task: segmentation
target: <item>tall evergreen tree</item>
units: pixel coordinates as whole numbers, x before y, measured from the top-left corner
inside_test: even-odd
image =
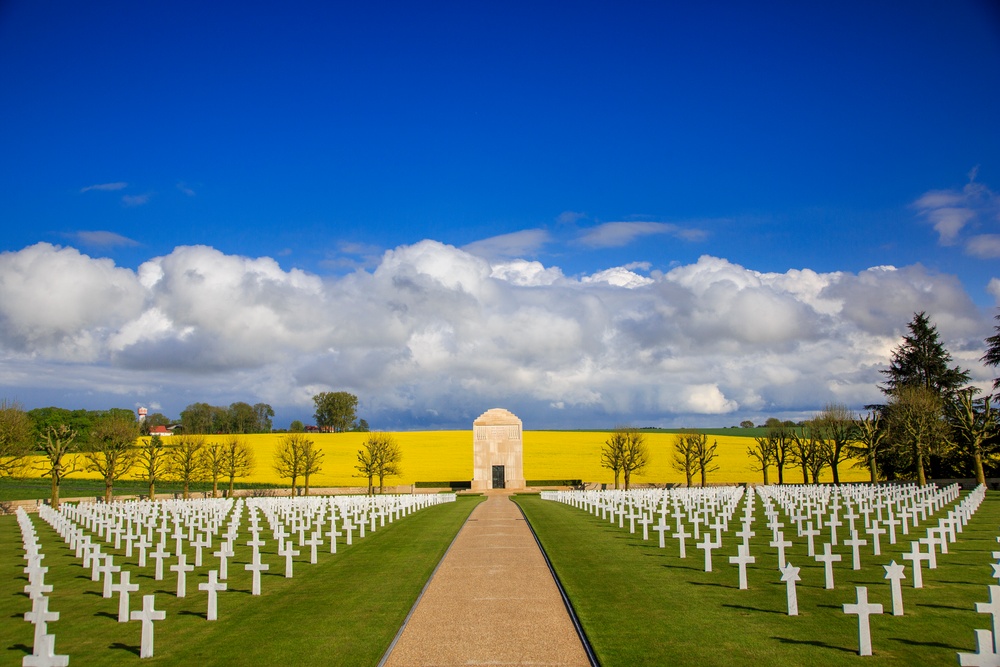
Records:
[[[950,398],[969,381],[969,372],[957,366],[951,367],[952,357],[940,341],[936,327],[931,324],[925,312],[918,312],[908,326],[910,333],[904,336],[903,342],[893,351],[889,369],[881,371],[887,378],[884,386],[880,387],[887,396],[893,396],[904,387],[921,387],[932,391],[943,398]]]
[[[995,318],[998,322],[995,329],[996,333],[986,339],[987,349],[981,360],[984,364],[996,368],[1000,363],[1000,314],[996,314]],[[993,389],[1000,389],[1000,376],[994,380]]]

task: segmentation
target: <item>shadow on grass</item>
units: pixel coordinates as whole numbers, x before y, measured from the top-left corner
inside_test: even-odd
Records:
[[[104,617],[112,619],[116,621],[118,620],[118,614],[113,614],[109,612],[103,611],[92,614],[96,617]]]
[[[830,644],[816,640],[801,640],[782,637],[772,637],[772,638],[784,644],[799,645],[807,645],[830,649],[848,653],[851,654],[857,654],[856,650]]]
[[[723,604],[722,606],[724,607],[743,610],[756,612],[777,614],[782,615],[786,613],[781,611],[769,609],[758,608],[740,605],[730,604]]]
[[[968,650],[968,647],[959,647],[950,645],[940,642],[925,642],[899,637],[889,637],[889,640],[898,642],[910,646],[920,646],[947,649],[957,651],[961,651]]]
[[[663,567],[673,569],[685,569],[694,571],[699,572],[703,572],[703,568],[700,568],[696,566],[688,565],[674,564],[666,563],[661,566]]]
[[[32,649],[23,643],[13,644],[6,649],[9,651],[20,651],[26,654],[31,655],[32,653]]]
[[[708,586],[715,587],[736,589],[736,587],[714,582],[704,582],[690,581],[686,582],[692,585],[701,586]]]
[[[928,603],[916,603],[915,606],[919,607],[923,607],[941,609],[956,610],[965,612],[971,610],[967,607],[962,607],[951,605],[947,605]]]
[[[945,584],[953,586],[979,587],[985,586],[984,584],[975,582],[965,581],[940,581],[935,583]]]
[[[110,649],[123,650],[132,653],[137,656],[141,656],[140,646],[129,645],[120,642],[116,642],[109,646]]]
[[[207,617],[207,612],[198,612],[187,610],[181,610],[176,613],[182,616],[192,616],[202,618],[207,620],[208,616]]]

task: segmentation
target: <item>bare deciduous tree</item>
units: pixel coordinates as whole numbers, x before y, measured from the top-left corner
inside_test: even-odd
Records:
[[[918,484],[922,486],[926,484],[926,464],[929,456],[942,451],[948,440],[948,428],[944,418],[944,401],[935,390],[919,386],[904,386],[895,390],[887,407],[889,431],[894,450],[903,462],[905,466],[915,471]]]
[[[302,474],[304,481],[304,495],[309,495],[309,484],[310,476],[321,472],[324,455],[323,451],[315,446],[313,442],[307,440],[303,446],[301,455],[302,469]]]
[[[719,466],[713,462],[717,456],[717,440],[713,441],[712,445],[708,445],[708,436],[705,434],[695,434],[694,445],[697,465],[700,473],[701,487],[707,486],[707,473],[719,471]]]
[[[844,404],[828,404],[823,411],[813,422],[817,434],[826,444],[826,451],[828,458],[828,463],[831,468],[834,484],[840,484],[839,466],[844,450],[856,440],[856,429],[855,416]]]
[[[252,448],[241,438],[234,436],[225,440],[222,471],[223,475],[228,478],[228,496],[232,497],[234,489],[234,482],[236,478],[248,476],[255,469],[255,457]]]
[[[379,492],[384,493],[384,477],[401,474],[400,462],[402,457],[401,451],[395,439],[390,434],[379,432],[372,432],[357,455],[358,463],[355,467],[359,472],[358,476],[367,478],[368,484],[368,494],[374,494],[374,478],[379,477]]]
[[[161,480],[167,473],[167,448],[158,434],[148,438],[141,439],[136,456],[135,466],[139,469],[135,478],[146,481],[150,500],[155,499],[155,488],[157,481]]]
[[[40,440],[39,444],[45,458],[36,468],[40,470],[42,477],[49,476],[51,480],[51,495],[50,502],[53,508],[58,509],[60,502],[60,485],[63,478],[78,470],[77,461],[67,457],[77,451],[76,433],[64,424],[58,427],[49,426],[45,431]]]
[[[190,499],[190,486],[192,482],[203,481],[208,477],[203,454],[206,443],[205,438],[198,436],[173,436],[167,457],[167,468],[169,476],[174,480],[183,483],[183,499]]]
[[[110,503],[113,497],[113,487],[115,482],[130,472],[136,457],[137,451],[135,444],[139,431],[139,426],[133,417],[117,412],[112,412],[98,418],[92,428],[90,438],[90,450],[84,453],[87,470],[98,473],[105,483],[105,502]]]
[[[303,449],[312,445],[312,441],[300,434],[289,434],[282,439],[275,451],[272,465],[279,477],[290,479],[291,490],[294,496],[297,479],[304,473]]]
[[[699,436],[692,434],[679,434],[675,436],[674,449],[671,465],[674,469],[684,474],[686,478],[686,485],[690,488],[692,484],[694,473],[697,467],[697,449],[696,442]]]
[[[948,404],[947,413],[951,427],[954,442],[961,452],[972,459],[974,473],[979,484],[986,485],[982,459],[990,450],[989,443],[995,442],[1000,426],[997,421],[997,412],[991,404],[993,396],[988,395],[978,399],[974,398],[975,390],[967,389],[958,392],[954,401]]]
[[[847,454],[857,459],[856,467],[866,467],[869,471],[871,483],[877,483],[878,476],[877,456],[887,440],[887,433],[884,427],[883,420],[879,412],[873,411],[856,421],[856,434],[855,439],[847,448]]]
[[[776,453],[776,446],[774,440],[767,436],[759,436],[755,438],[756,445],[752,445],[748,447],[747,454],[753,461],[751,464],[751,469],[763,473],[763,485],[769,485],[769,468],[775,463]]]
[[[645,435],[634,428],[622,426],[615,429],[602,448],[601,466],[612,470],[615,474],[615,489],[619,487],[619,480],[624,476],[624,489],[629,490],[631,483],[631,477],[633,473],[640,473],[649,463],[649,450],[645,440]]]
[[[225,465],[226,453],[226,447],[223,443],[216,441],[206,443],[201,454],[204,469],[206,477],[212,481],[212,498],[218,497],[218,480],[223,474]]]

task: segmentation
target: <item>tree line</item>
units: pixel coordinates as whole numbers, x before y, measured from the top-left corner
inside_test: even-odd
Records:
[[[914,478],[921,486],[930,478],[974,478],[983,485],[987,476],[1000,476],[1000,412],[993,394],[980,395],[980,390],[969,384],[970,372],[952,364],[952,357],[942,343],[936,328],[924,312],[915,313],[902,342],[892,352],[888,369],[881,371],[886,380],[879,387],[886,399],[885,403],[866,406],[866,413],[856,414],[843,404],[829,403],[815,418],[799,423],[769,418],[764,426],[768,429],[746,450],[753,471],[761,472],[764,484],[772,483],[771,470],[775,471],[778,485],[801,476],[802,483],[817,483],[828,468],[835,484],[840,484],[840,466],[845,463],[868,471],[871,482]],[[617,427],[601,449],[601,466],[614,472],[615,489],[624,478],[624,488],[629,489],[632,475],[643,472],[651,456],[642,431],[631,427]],[[709,442],[706,433],[676,434],[672,449],[671,467],[684,475],[689,488],[697,477],[704,487],[709,473],[716,471],[717,441]],[[1000,323],[987,340],[982,362],[995,368],[1000,365]],[[753,422],[743,421],[740,427],[754,427]],[[1000,388],[999,377],[993,382],[993,390]]]
[[[222,438],[203,435],[142,436],[139,423],[130,410],[108,411],[89,422],[86,440],[67,424],[48,425],[31,445],[35,425],[18,404],[4,400],[0,404],[0,476],[22,476],[30,470],[52,480],[50,503],[58,508],[61,481],[77,472],[96,472],[105,484],[104,502],[112,501],[115,483],[127,478],[146,482],[150,499],[155,496],[157,483],[167,481],[182,483],[184,499],[189,497],[191,483],[212,481],[212,497],[218,497],[220,482],[227,483],[229,496],[233,492],[235,480],[251,476],[256,466],[254,449],[238,434],[223,434]],[[284,435],[273,453],[272,467],[280,478],[289,480],[294,493],[302,479],[305,495],[309,494],[311,476],[321,472],[325,453],[304,434]],[[369,494],[374,493],[374,480],[378,479],[379,492],[384,492],[385,478],[400,475],[401,450],[393,438],[386,433],[371,433],[357,454],[356,476],[366,479]]]
[[[170,421],[158,413],[138,422],[132,410],[119,408],[103,411],[70,410],[52,407],[25,411],[19,403],[3,399],[0,403],[0,477],[16,477],[32,472],[52,479],[51,504],[58,506],[60,481],[77,472],[95,472],[104,480],[106,503],[112,499],[115,482],[128,478],[146,481],[150,498],[154,496],[157,482],[181,482],[185,499],[193,482],[211,481],[213,497],[218,495],[220,481],[227,484],[231,495],[236,480],[252,475],[256,465],[253,449],[240,435],[270,431],[274,412],[268,404],[233,403],[228,409],[197,402],[181,412],[180,434],[164,438],[149,434],[150,425],[170,425]],[[289,479],[294,490],[300,478],[304,483],[304,492],[308,494],[311,476],[321,472],[324,452],[302,433],[292,433],[282,438],[274,453],[272,467],[281,479]],[[373,432],[357,454],[356,476],[367,479],[368,493],[374,493],[374,479],[383,492],[385,478],[400,475],[401,452],[391,435]],[[367,422],[356,417],[357,397],[346,392],[332,392],[315,395],[317,422],[330,431],[367,430]]]
[[[892,352],[888,369],[881,371],[886,380],[879,386],[886,402],[866,406],[864,414],[856,414],[841,404],[830,404],[813,419],[798,425],[774,424],[747,450],[755,470],[762,472],[764,484],[769,483],[769,470],[776,470],[778,484],[785,483],[786,470],[800,469],[803,483],[816,482],[827,467],[835,484],[840,482],[839,465],[850,460],[852,467],[868,470],[871,482],[914,478],[921,486],[930,478],[974,478],[983,485],[987,476],[1000,475],[1000,417],[993,394],[980,395],[980,390],[969,384],[970,372],[957,366],[941,341],[936,328],[924,312],[915,313],[901,342]],[[1000,324],[994,334],[986,339],[986,352],[980,359],[992,368],[1000,364]],[[996,379],[992,389],[1000,388],[1000,378]]]

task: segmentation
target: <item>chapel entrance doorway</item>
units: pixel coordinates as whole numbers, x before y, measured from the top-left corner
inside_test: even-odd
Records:
[[[492,488],[497,489],[501,489],[505,488],[505,466],[501,465],[494,465],[492,468]]]

